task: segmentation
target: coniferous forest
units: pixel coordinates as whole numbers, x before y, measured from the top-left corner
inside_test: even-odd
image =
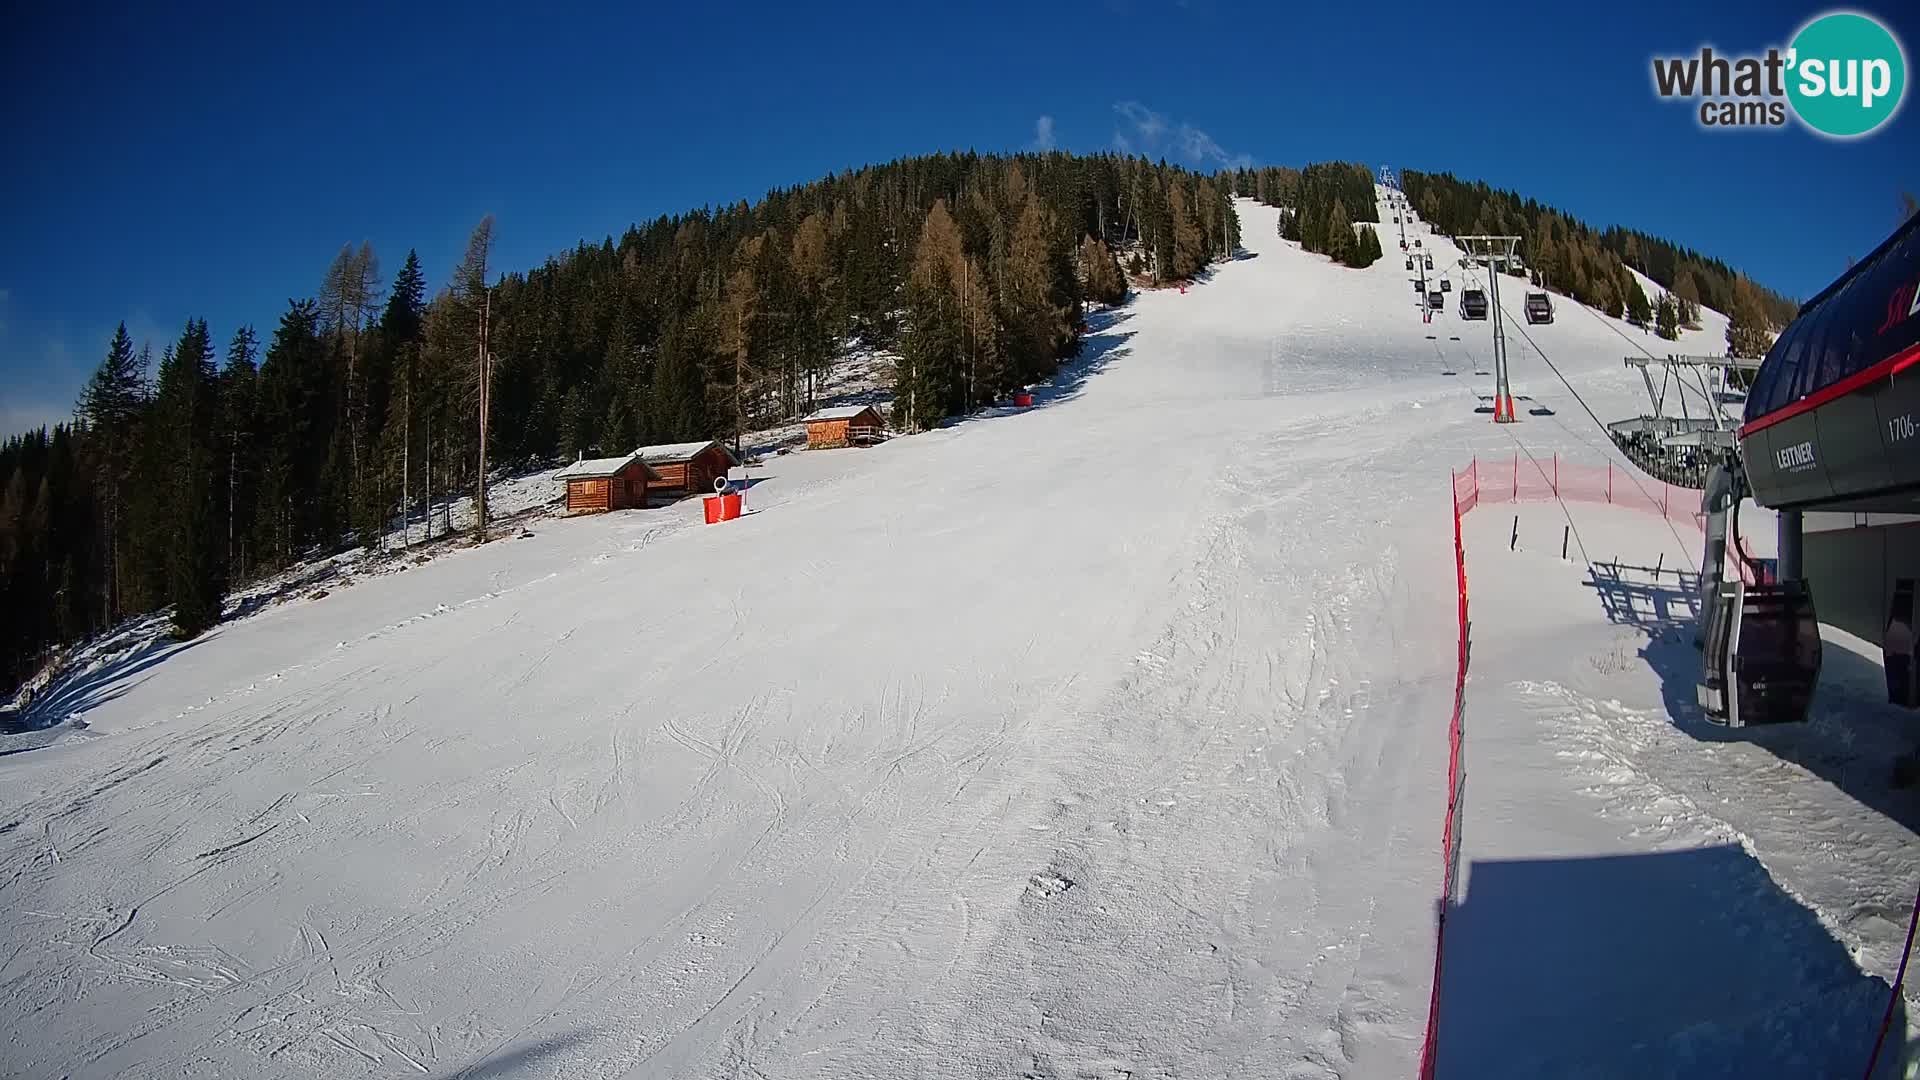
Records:
[[[1369,266],[1384,254],[1375,224],[1380,221],[1372,172],[1367,166],[1353,163],[1317,163],[1298,170],[1281,167],[1237,170],[1227,176],[1235,193],[1286,210],[1281,219],[1282,237],[1299,242],[1305,250],[1326,254],[1334,261],[1355,268]]]
[[[381,541],[403,516],[421,521],[430,505],[475,492],[478,475],[584,453],[622,453],[648,443],[735,436],[804,415],[849,340],[895,354],[893,426],[919,431],[1046,376],[1079,351],[1084,302],[1119,303],[1131,285],[1188,280],[1239,242],[1227,181],[1140,158],[1053,154],[936,154],[850,171],[744,203],[656,219],[561,253],[528,272],[501,273],[492,261],[493,220],[479,222],[450,281],[429,283],[414,251],[388,262],[369,243],[350,244],[318,271],[312,292],[250,326],[215,328],[194,317],[168,342],[134,342],[122,326],[76,404],[74,421],[0,442],[0,690],[26,679],[52,648],[171,604],[176,634],[188,638],[217,623],[226,589],[317,554]]]

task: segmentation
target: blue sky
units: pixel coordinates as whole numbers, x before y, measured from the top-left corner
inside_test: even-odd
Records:
[[[1392,3],[1292,6],[1199,0],[1108,0],[1083,4],[919,5],[862,0],[834,7],[748,3],[625,6],[620,13],[531,4],[397,5],[319,9],[263,4],[132,11],[73,2],[14,11],[0,48],[0,141],[7,163],[0,171],[0,432],[64,415],[119,319],[159,349],[189,316],[206,317],[222,341],[243,321],[269,333],[288,297],[309,296],[342,243],[372,240],[389,275],[414,246],[437,289],[482,213],[498,215],[497,267],[522,270],[583,238],[596,241],[638,219],[743,198],[858,164],[944,149],[1131,148],[1197,166],[1348,159],[1457,173],[1521,191],[1597,223],[1625,223],[1700,248],[1795,296],[1813,293],[1892,230],[1900,190],[1920,190],[1920,120],[1912,103],[1871,138],[1842,143],[1789,131],[1703,132],[1686,106],[1653,98],[1651,56],[1781,45],[1824,5],[1609,3],[1575,13],[1559,4],[1510,5],[1490,24],[1482,4]],[[1920,46],[1920,20],[1911,4],[1857,6],[1892,25],[1912,56]]]

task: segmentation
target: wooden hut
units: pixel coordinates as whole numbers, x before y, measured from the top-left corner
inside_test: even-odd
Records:
[[[851,405],[821,410],[805,418],[808,449],[822,449],[877,442],[884,437],[885,423],[878,409],[870,405]]]
[[[637,452],[618,458],[588,459],[579,460],[556,473],[555,478],[566,483],[566,510],[570,513],[595,513],[646,506],[651,471]]]
[[[713,492],[714,479],[725,475],[730,467],[738,463],[731,451],[718,441],[707,440],[692,442],[641,447],[636,453],[649,469],[649,490],[668,491],[683,494],[701,494]]]

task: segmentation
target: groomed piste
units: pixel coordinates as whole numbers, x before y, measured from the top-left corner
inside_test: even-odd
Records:
[[[707,529],[697,502],[561,520],[306,604],[280,607],[98,673],[70,698],[83,730],[0,763],[0,1074],[28,1076],[1409,1077],[1426,1037],[1459,634],[1449,471],[1471,461],[1552,460],[1631,469],[1541,360],[1541,349],[1604,417],[1634,415],[1643,392],[1625,352],[1717,349],[1726,324],[1715,312],[1674,346],[1556,296],[1556,318],[1512,342],[1513,392],[1545,407],[1498,427],[1481,411],[1487,323],[1421,315],[1398,258],[1350,271],[1278,239],[1276,210],[1241,201],[1243,253],[1186,290],[1150,291],[1093,318],[1086,353],[1031,403],[866,448],[784,454],[755,469],[745,517]],[[1462,865],[1441,990],[1438,1076],[1730,1076],[1785,1060],[1791,1075],[1848,1075],[1865,1064],[1920,863],[1914,796],[1884,787],[1885,726],[1839,729],[1834,696],[1807,728],[1756,738],[1714,738],[1674,688],[1692,651],[1662,611],[1622,616],[1698,562],[1697,532],[1665,515],[1550,499],[1474,510],[1462,536],[1474,595]],[[1460,253],[1416,225],[1439,266]]]

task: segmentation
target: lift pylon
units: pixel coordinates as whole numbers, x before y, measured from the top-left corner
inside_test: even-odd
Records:
[[[1455,241],[1470,258],[1484,260],[1488,270],[1490,322],[1491,326],[1495,382],[1494,420],[1500,424],[1517,421],[1510,385],[1503,317],[1498,292],[1498,278],[1503,267],[1515,261],[1517,245],[1521,238],[1516,236],[1469,235],[1456,237]]]

